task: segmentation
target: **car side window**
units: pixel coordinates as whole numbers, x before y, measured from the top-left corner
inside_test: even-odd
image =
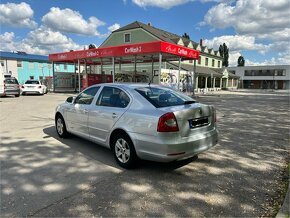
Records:
[[[79,104],[87,104],[87,105],[91,104],[94,98],[94,97],[98,91],[100,87],[93,87],[91,88],[90,88],[84,91],[79,95],[76,98],[74,102],[74,103]]]
[[[100,94],[98,99],[96,105],[101,106],[114,107],[125,108],[129,104],[130,100],[129,96],[123,91],[121,89],[112,87],[104,87]]]

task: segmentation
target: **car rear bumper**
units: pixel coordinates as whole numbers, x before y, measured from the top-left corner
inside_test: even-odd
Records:
[[[19,89],[17,90],[5,90],[5,95],[20,95],[20,90]]]
[[[178,139],[174,140],[171,139],[167,141],[163,138],[148,136],[140,134],[135,133],[131,135],[132,140],[133,139],[138,157],[142,159],[155,161],[162,162],[168,162],[176,160],[186,159],[194,156],[209,149],[214,146],[218,143],[218,132],[215,128],[210,131],[189,137],[179,137]]]
[[[41,89],[32,89],[34,90],[28,89],[22,89],[22,93],[29,94],[42,94],[43,92],[43,90]]]

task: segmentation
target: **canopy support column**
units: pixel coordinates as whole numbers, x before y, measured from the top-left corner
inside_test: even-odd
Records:
[[[53,80],[53,84],[52,82],[53,86],[53,92],[55,92],[55,68],[54,64],[55,66],[54,62],[52,62],[52,66]]]
[[[112,57],[113,70],[112,79],[113,84],[115,81],[115,57]]]
[[[178,86],[178,91],[180,91],[180,77],[181,63],[181,58],[179,58],[178,71],[178,76],[177,83],[178,81],[177,88]]]
[[[195,80],[196,66],[196,59],[194,59],[194,64],[192,76],[192,96],[195,96],[195,90],[196,84],[195,86],[196,80]]]
[[[132,78],[132,82],[136,82],[137,80],[136,81],[137,67],[137,57],[135,54],[134,59],[134,74]]]
[[[154,79],[154,75],[155,77],[154,72],[154,59],[152,56],[152,72],[151,77],[149,82],[151,83],[155,83],[153,81]]]
[[[161,72],[162,58],[162,53],[159,53],[159,66],[158,79],[158,84],[160,84],[161,78]]]
[[[80,59],[78,59],[78,88],[80,93],[81,91],[81,80],[80,71],[81,73],[80,66]]]

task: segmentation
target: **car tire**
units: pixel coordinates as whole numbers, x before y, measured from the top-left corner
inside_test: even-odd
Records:
[[[131,140],[127,134],[123,133],[120,133],[116,135],[112,141],[112,146],[111,144],[112,151],[114,155],[116,162],[122,167],[127,169],[131,169],[136,167],[137,166],[138,158],[133,144]]]
[[[23,97],[26,93],[24,92],[22,92]]]
[[[58,114],[55,119],[55,125],[57,133],[60,138],[65,138],[69,136],[67,135],[69,135],[67,131],[65,122],[63,118],[60,114]]]
[[[20,95],[21,94],[17,94],[16,96],[15,94],[15,97],[19,97]]]

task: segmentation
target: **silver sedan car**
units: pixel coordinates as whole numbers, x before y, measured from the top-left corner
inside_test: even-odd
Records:
[[[63,138],[69,136],[70,133],[84,138],[111,149],[118,164],[125,168],[130,168],[135,166],[138,159],[142,159],[163,162],[167,162],[189,158],[194,156],[201,152],[205,151],[217,144],[218,138],[218,133],[216,127],[216,115],[214,107],[198,103],[190,97],[180,92],[161,86],[146,84],[125,84],[109,83],[105,84],[94,85],[86,89],[77,96],[68,98],[65,102],[57,106],[55,117],[55,124],[58,135]]]

